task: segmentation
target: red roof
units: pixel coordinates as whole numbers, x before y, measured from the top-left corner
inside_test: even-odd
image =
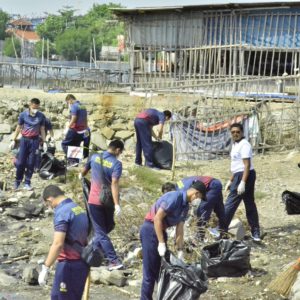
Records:
[[[21,38],[19,39],[24,39],[25,41],[29,41],[36,42],[40,40],[40,38],[36,32],[32,31],[25,31],[17,29],[18,30],[13,30],[15,36]]]

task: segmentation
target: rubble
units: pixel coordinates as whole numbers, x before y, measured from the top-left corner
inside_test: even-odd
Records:
[[[265,287],[280,271],[282,266],[300,256],[299,243],[300,234],[299,225],[299,216],[287,216],[281,201],[281,194],[284,189],[299,191],[299,170],[297,166],[300,155],[295,150],[292,155],[287,152],[254,156],[254,165],[257,172],[256,199],[260,220],[266,234],[261,245],[254,244],[250,238],[243,206],[239,207],[237,218],[231,225],[230,232],[238,239],[242,239],[251,246],[251,264],[253,269],[251,274],[240,278],[211,280],[208,292],[200,297],[204,300],[215,299],[254,299],[277,300],[280,296],[271,294]],[[123,106],[108,106],[109,100],[101,102],[92,95],[81,95],[77,97],[84,102],[88,98],[89,122],[92,133],[92,145],[102,149],[106,148],[111,138],[118,137],[125,139],[125,149],[122,159],[124,167],[120,191],[121,195],[122,217],[116,221],[116,228],[110,235],[117,251],[127,268],[133,273],[129,275],[123,270],[108,272],[106,266],[91,269],[92,282],[90,290],[91,300],[103,298],[103,294],[112,299],[131,299],[130,292],[134,291],[137,296],[140,292],[142,273],[142,253],[139,238],[139,229],[149,208],[160,195],[160,185],[149,191],[147,181],[142,183],[137,180],[137,174],[133,166],[135,144],[133,119],[136,114],[145,104],[141,101],[135,106],[124,102]],[[45,208],[43,203],[39,198],[44,187],[50,183],[59,184],[71,196],[80,203],[81,188],[76,176],[79,168],[69,171],[67,185],[59,178],[49,181],[41,181],[35,173],[33,179],[34,191],[29,192],[22,190],[16,193],[12,189],[15,172],[12,162],[13,154],[8,150],[11,134],[8,130],[0,135],[0,182],[7,182],[7,187],[4,191],[0,183],[0,291],[6,290],[9,295],[20,294],[22,299],[28,299],[24,295],[28,292],[31,300],[48,299],[53,277],[49,278],[49,286],[43,289],[35,285],[37,265],[38,260],[43,261],[48,252],[53,233],[52,210]],[[184,176],[198,175],[211,175],[226,183],[229,175],[229,160],[215,160],[217,161],[185,162],[176,162],[174,182]],[[65,94],[53,95],[38,94],[35,90],[32,96],[46,97],[44,113],[54,121],[54,133],[58,156],[62,155],[60,146],[66,121],[69,114],[64,102]],[[11,131],[15,129],[18,114],[23,110],[23,104],[29,100],[31,96],[25,96],[13,102],[7,97],[0,98],[0,124],[9,124]],[[194,244],[189,248],[190,252],[185,255],[188,262],[198,261],[203,246],[213,242],[212,238]],[[171,171],[156,172],[155,176],[163,181],[171,181]],[[293,300],[299,299],[299,277],[293,289],[291,296]],[[130,293],[118,295],[108,285],[120,287]],[[187,236],[194,237],[193,228],[187,227]],[[169,237],[168,246],[174,251],[173,238]],[[15,100],[14,91],[9,91]],[[98,284],[104,285],[99,288]]]

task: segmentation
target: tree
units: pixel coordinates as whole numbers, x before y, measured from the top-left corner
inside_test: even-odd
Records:
[[[6,27],[6,23],[8,22],[9,18],[8,14],[2,10],[0,8],[0,40],[4,40],[6,35],[5,31]]]
[[[89,61],[90,52],[89,50],[92,44],[91,36],[90,32],[86,29],[68,29],[56,38],[56,49],[58,54],[63,56],[66,60],[75,60],[77,59],[83,61]]]
[[[74,18],[75,20],[74,14],[75,10],[70,8],[71,7],[65,7],[64,9],[60,10],[59,11],[60,15],[55,15],[51,14],[46,18],[45,22],[37,26],[37,32],[41,38],[48,39],[52,42],[54,42],[57,36],[64,32],[66,30],[70,28],[74,28],[75,27]]]
[[[11,37],[12,38],[7,38],[5,39],[3,51],[4,55],[11,57],[16,57],[16,53],[18,58],[19,57],[21,56],[21,43],[18,39]]]
[[[35,57],[41,58],[42,57],[43,41],[41,40],[35,44]],[[51,57],[51,55],[56,53],[55,45],[49,41],[49,57]],[[47,58],[47,42],[48,41],[44,40],[44,57]]]

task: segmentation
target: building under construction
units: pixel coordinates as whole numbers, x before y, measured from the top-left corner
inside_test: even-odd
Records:
[[[141,83],[152,81],[158,84],[174,83],[174,81],[199,80],[242,78],[252,76],[280,76],[284,74],[292,75],[298,72],[300,56],[300,2],[283,2],[277,3],[246,3],[166,7],[127,9],[116,9],[115,13],[124,20],[127,27],[127,46],[130,52],[132,80],[132,84],[137,86]]]

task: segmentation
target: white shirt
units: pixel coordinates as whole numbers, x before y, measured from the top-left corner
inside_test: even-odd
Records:
[[[239,172],[243,172],[245,168],[245,166],[243,162],[243,158],[244,159],[250,158],[250,170],[254,169],[252,161],[252,148],[249,142],[244,138],[238,142],[233,143],[230,155],[231,157],[231,171],[233,174]]]

